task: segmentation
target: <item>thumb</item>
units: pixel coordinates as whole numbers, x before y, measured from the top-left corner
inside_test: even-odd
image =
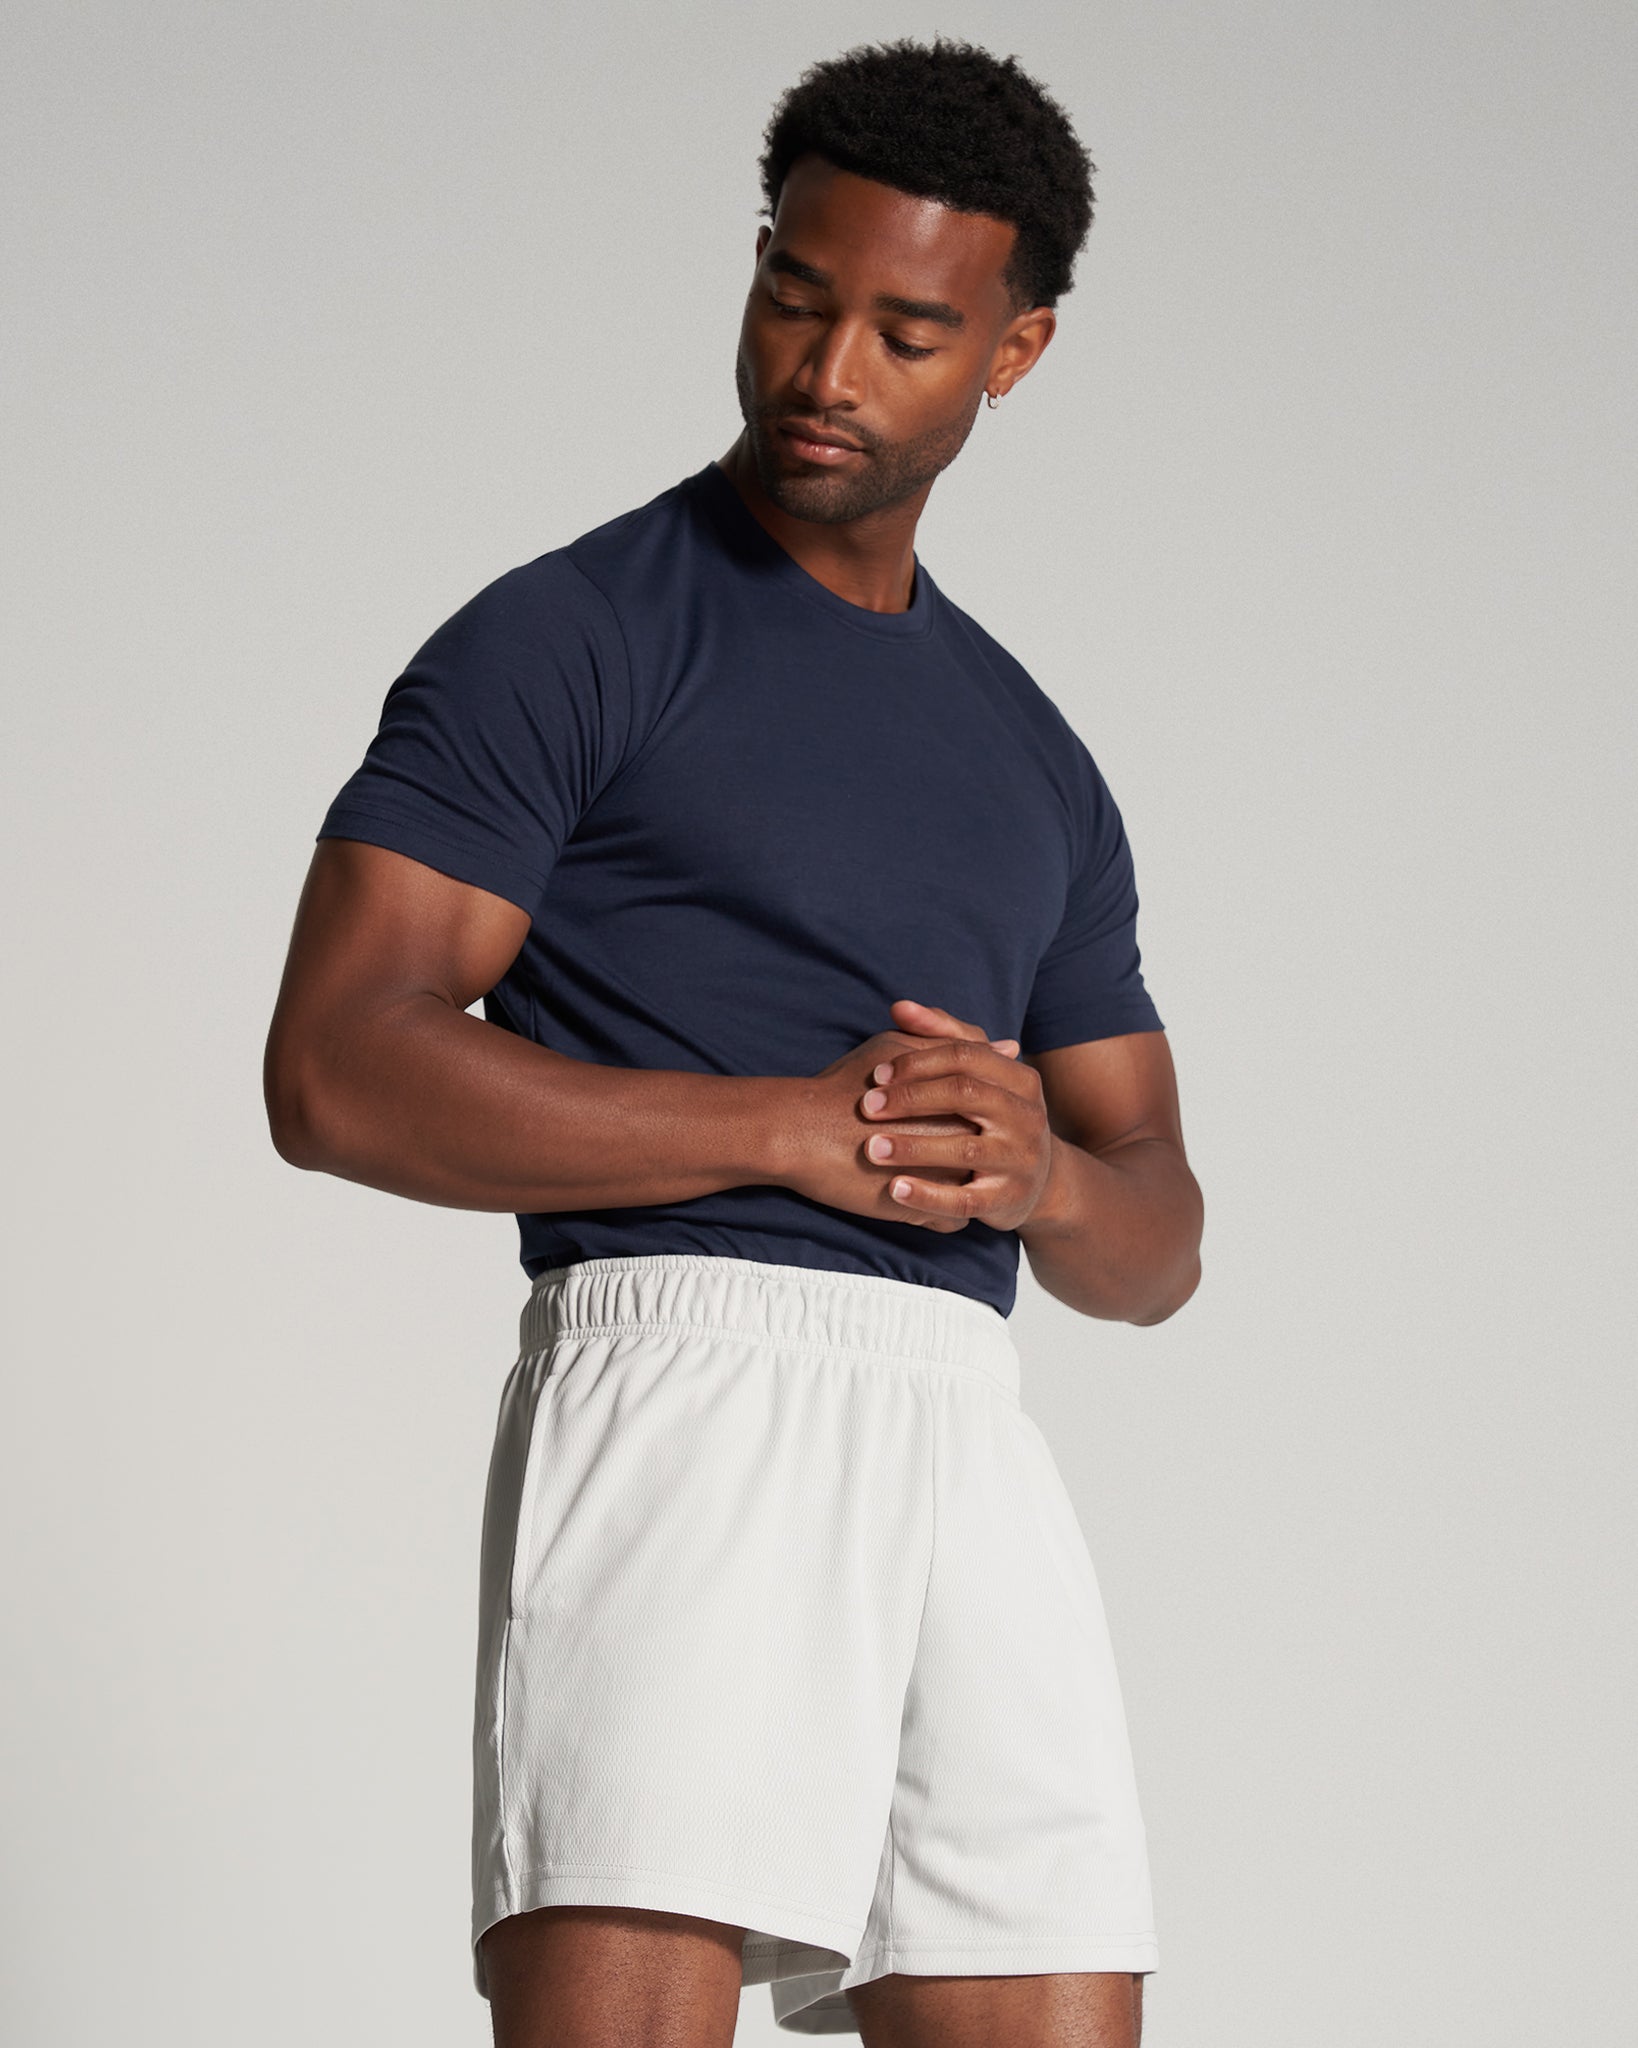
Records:
[[[962,1020],[946,1009],[909,999],[898,999],[889,1006],[899,1028],[908,1030],[917,1035],[956,1039],[989,1040],[979,1027]],[[907,1020],[902,1013],[912,1013]]]

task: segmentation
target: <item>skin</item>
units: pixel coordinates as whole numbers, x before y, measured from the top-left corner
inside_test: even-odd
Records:
[[[791,165],[773,222],[760,227],[735,368],[743,431],[719,462],[764,528],[811,574],[847,600],[885,612],[909,607],[916,526],[935,479],[963,447],[986,391],[1002,398],[1036,365],[1056,330],[1051,308],[1017,306],[1004,276],[1016,236],[1011,224],[897,191],[806,155]],[[920,1220],[1018,1230],[1036,1278],[1054,1295],[1088,1314],[1107,1314],[1119,1273],[1138,1265],[1160,1280],[1161,1302],[1126,1319],[1152,1323],[1175,1311],[1198,1284],[1203,1204],[1184,1155],[1175,1075],[1164,1033],[1140,1033],[1039,1055],[1018,1066],[976,1024],[906,998],[891,1006],[895,1025],[936,1042],[884,1063],[859,1108],[870,1118],[940,1117],[943,1132],[898,1131],[867,1141],[867,1156],[894,1169],[889,1195]],[[783,426],[860,443],[840,465],[818,463]]]
[[[482,1937],[494,2040],[502,2048],[732,2048],[742,1996],[741,1927],[700,1917],[624,1907],[546,1907],[500,1921]],[[847,1993],[865,2048],[1138,2048],[1141,2036],[1143,1977],[1109,1973],[1056,1973],[1027,1976],[885,1976]]]
[[[301,896],[263,1065],[274,1146],[289,1161],[430,1203],[508,1212],[666,1203],[741,1185],[780,1185],[838,1208],[948,1234],[978,1219],[1017,1232],[1038,1282],[1085,1315],[1152,1325],[1177,1312],[1199,1284],[1203,1201],[1184,1154],[1175,1075],[1164,1032],[1139,1033],[1020,1057],[1018,1043],[906,995],[877,1032],[815,1075],[748,1078],[624,1069],[574,1061],[465,1013],[510,967],[530,929],[527,911],[384,848],[331,839],[318,842]],[[760,229],[735,368],[744,430],[719,462],[753,514],[802,567],[849,602],[891,613],[912,601],[915,527],[934,481],[964,445],[985,392],[1009,393],[1038,361],[1056,326],[1051,309],[1015,306],[1002,279],[1015,231],[804,158],[791,169],[773,223]],[[694,1916],[615,1907],[554,1906],[502,1920],[483,1938],[497,2048],[729,2048],[739,2007],[741,1929]],[[848,1993],[866,2048],[1138,2048],[1142,1979],[1120,1972],[988,1977],[890,1975]],[[789,420],[860,444],[842,465],[822,465],[778,429]],[[945,321],[882,307],[882,296],[950,309]]]
[[[735,382],[745,429],[720,462],[757,518],[807,572],[850,601],[881,612],[908,609],[911,595],[914,533],[934,480],[962,448],[987,390],[1003,398],[1036,363],[1056,328],[1051,308],[1017,309],[1001,278],[1016,236],[1012,225],[902,193],[806,155],[791,166],[773,221],[757,230],[755,270],[741,325]],[[777,424],[789,420],[863,444],[842,466],[822,466],[801,454]],[[881,296],[946,310],[943,318],[913,318],[877,305]]]

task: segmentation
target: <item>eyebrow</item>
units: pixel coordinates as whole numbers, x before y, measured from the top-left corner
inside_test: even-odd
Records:
[[[964,328],[965,314],[947,302],[916,300],[889,293],[877,293],[872,302],[875,309],[897,313],[906,318],[928,321],[955,330]],[[828,288],[834,283],[831,275],[800,259],[786,249],[776,248],[765,255],[764,262],[769,270],[786,274],[821,288]]]

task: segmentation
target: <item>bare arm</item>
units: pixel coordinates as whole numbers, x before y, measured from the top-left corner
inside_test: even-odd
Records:
[[[264,1093],[274,1145],[285,1160],[431,1204],[518,1213],[667,1203],[774,1178],[769,1139],[777,1080],[610,1067],[572,1059],[465,1012],[505,974],[530,930],[524,909],[394,852],[349,839],[318,841],[299,905],[264,1059]]]
[[[1175,1068],[1164,1032],[1144,1032],[1064,1047],[1026,1058],[1038,1070],[1051,1131],[1052,1159],[1047,1185],[1019,1234],[1033,1274],[1049,1292],[1087,1315],[1148,1325],[1167,1319],[1191,1297],[1200,1283],[1204,1201],[1184,1151]]]
[[[1192,1296],[1200,1281],[1204,1201],[1184,1154],[1175,1070],[1164,1032],[1131,1033],[1009,1059],[965,1021],[936,1006],[900,1001],[892,1013],[920,1035],[912,1050],[892,1056],[874,1073],[878,1086],[860,1100],[866,1119],[886,1121],[892,1173],[902,1174],[908,1202],[920,1213],[983,1220],[993,1228],[1017,1230],[1035,1278],[1054,1296],[1087,1316],[1149,1325],[1167,1319]],[[955,1112],[956,1131],[935,1137],[905,1138],[895,1118],[917,1112]],[[938,1167],[967,1168],[954,1183],[927,1185]]]
[[[918,1040],[891,1028],[870,1037],[815,1076],[741,1077],[611,1066],[573,1059],[467,1013],[467,1006],[497,984],[529,932],[529,915],[515,904],[391,850],[341,838],[318,841],[300,900],[264,1058],[264,1094],[274,1146],[285,1160],[413,1199],[450,1207],[524,1213],[666,1204],[744,1185],[779,1185],[838,1209],[947,1231],[963,1227],[963,1219],[910,1218],[886,1191],[891,1173],[865,1156],[868,1127],[858,1107],[873,1062]],[[959,1120],[935,1116],[905,1122],[905,1131],[942,1131]]]

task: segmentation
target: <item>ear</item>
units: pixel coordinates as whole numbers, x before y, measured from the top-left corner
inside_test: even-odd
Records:
[[[756,244],[756,260],[759,262],[771,236],[771,223],[762,223],[758,229]]]
[[[993,355],[986,383],[1002,396],[1034,366],[1049,343],[1056,329],[1056,316],[1052,308],[1038,307],[1021,313],[1008,323]]]

